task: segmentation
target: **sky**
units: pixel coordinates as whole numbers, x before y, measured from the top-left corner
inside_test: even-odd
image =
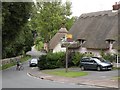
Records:
[[[112,10],[112,5],[116,4],[115,3],[115,2],[119,2],[120,0],[62,0],[63,2],[68,1],[72,2],[72,8],[71,9],[73,14],[71,15],[74,16],[78,16],[78,17],[83,13],[87,13],[100,11],[107,10]]]
[[[114,2],[120,2],[120,0],[62,0],[63,4],[64,3],[67,1],[73,2],[72,3],[72,8],[71,6],[72,16],[78,16],[78,18],[81,14],[86,13],[94,12],[108,10],[112,10],[112,6],[116,3]],[[35,2],[40,0],[33,0]],[[48,1],[50,0],[46,0],[44,1]]]

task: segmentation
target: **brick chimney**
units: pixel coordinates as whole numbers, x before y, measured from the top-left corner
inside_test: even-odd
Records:
[[[119,10],[120,8],[120,3],[115,2],[115,5],[113,5],[113,10]]]

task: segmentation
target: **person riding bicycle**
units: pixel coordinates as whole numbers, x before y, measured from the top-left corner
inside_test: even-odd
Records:
[[[16,67],[17,71],[20,67],[20,62],[21,61],[17,60],[17,69]]]

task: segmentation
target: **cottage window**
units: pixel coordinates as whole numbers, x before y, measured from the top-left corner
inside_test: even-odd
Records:
[[[109,45],[109,46],[110,51],[113,47],[114,42],[115,44],[115,40],[109,39],[106,40]]]
[[[78,39],[78,40],[80,44],[80,45],[84,44],[86,40],[84,39]]]

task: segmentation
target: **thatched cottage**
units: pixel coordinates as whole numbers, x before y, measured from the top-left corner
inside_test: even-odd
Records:
[[[66,50],[66,48],[65,47],[61,47],[61,40],[64,36],[65,38],[65,36],[68,32],[66,28],[62,27],[55,35],[50,41],[49,43],[49,47],[50,51],[54,52],[52,53],[59,52],[65,52]]]
[[[117,53],[118,49],[118,27],[120,23],[117,21],[120,21],[119,15],[120,16],[119,10],[120,8],[120,4],[116,4],[114,5],[113,6],[113,10],[104,11],[94,12],[90,13],[82,14],[79,18],[74,24],[69,31],[68,34],[72,34],[74,42],[75,41],[79,41],[79,45],[77,47],[73,48],[70,49],[74,49],[72,50],[83,53],[90,53],[95,55],[96,56],[100,55],[100,52],[103,51],[106,53],[110,53],[113,54]],[[59,30],[58,32],[53,38],[50,42],[50,49],[54,51],[53,52],[59,51],[65,51],[65,48],[62,50],[61,47],[60,39],[66,35],[67,31],[62,29],[63,30]]]
[[[95,12],[84,14],[82,14],[79,18],[74,24],[68,33],[72,34],[73,35],[73,39],[80,42],[81,46],[77,49],[78,52],[85,53],[91,53],[95,55],[100,55],[101,50],[105,52],[105,53],[109,53],[113,54],[117,53],[118,49],[118,26],[120,26],[120,23],[118,23],[120,14],[118,9],[120,8],[116,8],[117,3],[116,5],[113,5],[113,10],[103,11]],[[119,3],[118,5],[120,5]]]

